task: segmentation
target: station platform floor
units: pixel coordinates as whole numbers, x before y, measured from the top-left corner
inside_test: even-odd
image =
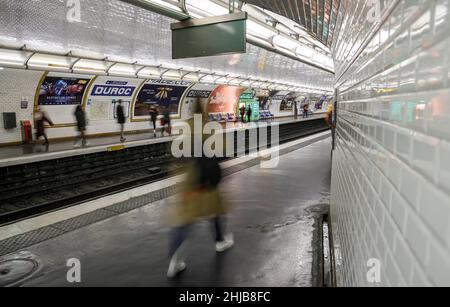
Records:
[[[227,175],[221,184],[221,191],[233,208],[227,220],[227,230],[234,233],[235,247],[223,254],[216,254],[209,222],[202,222],[194,227],[187,245],[187,270],[174,280],[166,278],[168,263],[168,240],[170,228],[166,222],[168,209],[177,200],[175,195],[154,202],[150,201],[139,208],[117,215],[112,215],[102,221],[77,227],[81,222],[76,218],[69,224],[73,226],[61,231],[62,227],[52,223],[52,214],[42,220],[48,220],[47,233],[61,232],[51,238],[16,252],[0,257],[0,264],[19,259],[28,259],[35,264],[35,269],[24,279],[14,284],[20,286],[157,286],[196,287],[209,286],[276,287],[280,286],[299,287],[318,286],[320,282],[318,262],[322,255],[319,246],[319,217],[329,204],[331,163],[331,135],[327,132],[282,146],[279,166],[272,169],[262,169],[258,164]],[[80,261],[81,283],[69,283],[66,276],[71,267],[67,267],[67,261],[74,258]],[[9,270],[25,270],[12,264]],[[26,239],[18,237],[20,241],[11,242],[17,244]],[[5,242],[0,240],[0,249]]]
[[[73,155],[84,154],[106,151],[110,148],[116,146],[139,146],[153,143],[166,142],[172,139],[166,134],[162,138],[159,130],[155,139],[153,132],[146,131],[146,132],[135,134],[127,134],[125,143],[121,143],[118,136],[94,137],[88,139],[89,145],[82,148],[74,148],[74,140],[64,141],[54,141],[50,140],[50,146],[48,147],[38,144],[30,144],[7,146],[0,146],[0,167],[8,166],[33,162],[50,159],[55,159]],[[273,121],[283,124],[320,118],[325,116],[322,112],[311,116],[306,119],[299,116],[297,120],[292,117],[279,118]],[[244,128],[250,125],[239,122],[229,124],[229,128],[233,129]],[[175,121],[174,125],[178,125]]]

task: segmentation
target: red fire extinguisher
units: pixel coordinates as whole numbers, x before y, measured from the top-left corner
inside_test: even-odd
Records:
[[[32,126],[30,121],[21,121],[22,131],[22,139],[25,144],[31,143],[33,139],[32,134]]]

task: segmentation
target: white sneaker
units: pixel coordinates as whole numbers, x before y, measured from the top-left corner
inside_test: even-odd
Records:
[[[227,250],[233,247],[234,245],[234,241],[233,234],[230,234],[225,236],[225,240],[221,242],[217,242],[216,245],[216,251],[219,253],[225,252]]]
[[[75,148],[80,148],[81,147],[81,143],[79,142],[76,143],[72,146]]]
[[[186,264],[184,261],[180,261],[174,258],[172,258],[171,263],[170,261],[169,268],[167,273],[167,277],[169,278],[173,278],[186,269]]]

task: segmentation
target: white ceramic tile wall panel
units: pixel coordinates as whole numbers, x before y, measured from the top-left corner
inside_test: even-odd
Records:
[[[450,100],[449,63],[450,29],[449,16],[450,0],[411,0],[389,1],[383,11],[386,21],[375,34],[371,24],[361,20],[362,13],[367,12],[367,1],[343,1],[341,8],[342,28],[332,46],[337,74],[336,78],[339,91],[337,145],[333,158],[331,213],[334,241],[338,248],[337,279],[339,286],[366,286],[447,285],[450,281],[450,155]],[[382,283],[370,284],[365,279],[368,269],[365,265],[361,266],[361,257],[381,259]],[[367,44],[358,58],[354,59],[355,51]],[[365,235],[355,237],[354,232]]]
[[[439,171],[439,180],[441,187],[445,189],[450,193],[450,143],[445,141],[443,141],[440,145],[439,162],[440,162],[438,167]]]
[[[29,71],[9,69],[0,70],[0,143],[13,143],[22,141],[22,135],[20,121],[27,120],[33,122],[33,114],[34,98],[39,81],[43,73],[35,71]],[[17,128],[5,130],[3,123],[3,112],[12,112],[16,113]],[[22,99],[28,100],[28,105],[27,109],[21,109],[21,103]]]

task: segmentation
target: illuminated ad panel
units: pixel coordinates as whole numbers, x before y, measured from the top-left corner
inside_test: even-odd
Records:
[[[47,105],[74,105],[81,104],[83,99],[84,93],[88,84],[91,79],[84,78],[51,76],[47,76],[42,84],[41,84],[38,101],[38,104],[42,106]]]
[[[203,110],[207,110],[207,106],[209,101],[209,99],[216,86],[215,85],[201,84],[196,84],[187,91],[186,97],[183,102],[181,109],[181,119],[187,119],[192,117],[194,112],[194,103],[199,102]]]
[[[284,101],[286,97],[290,92],[286,91],[277,91],[275,92],[271,92],[270,107],[269,105],[270,112],[276,116],[280,113],[281,107],[282,102]]]
[[[294,106],[296,99],[301,95],[298,93],[292,92],[285,96],[280,105],[280,111],[283,112],[291,112],[294,110]]]
[[[74,126],[75,122],[75,119],[73,115],[76,105],[81,105],[83,102],[84,96],[93,76],[85,75],[80,75],[64,73],[48,73],[39,85],[35,97],[35,105],[45,112],[55,125],[54,128]]]
[[[241,95],[243,94],[246,88],[234,86],[221,85],[216,88],[211,95],[209,100],[207,112],[210,114],[218,113],[227,114],[227,113],[231,114],[235,114],[237,108],[237,104]]]
[[[271,95],[270,97],[271,92],[268,90],[258,90],[256,96],[257,99],[259,103],[259,109],[262,111],[269,111],[270,101]]]
[[[143,116],[147,116],[149,111],[150,106],[155,106],[161,110],[165,108],[169,108],[171,114],[179,114],[179,107],[185,93],[191,85],[191,83],[180,81],[158,80],[151,80],[143,85],[137,97],[134,109],[134,116],[138,117]]]

